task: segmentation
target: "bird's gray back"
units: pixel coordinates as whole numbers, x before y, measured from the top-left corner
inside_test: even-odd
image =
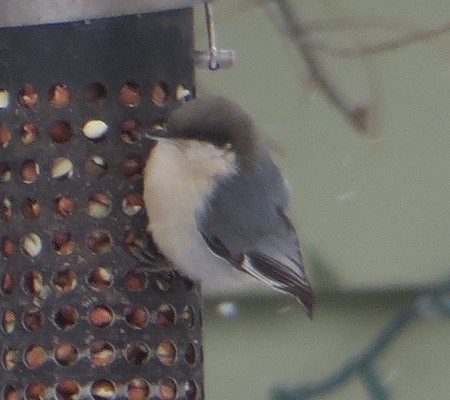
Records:
[[[201,231],[220,240],[232,254],[237,254],[250,250],[260,242],[262,237],[286,230],[286,222],[280,214],[285,212],[289,205],[289,193],[282,175],[267,151],[263,149],[258,164],[252,169],[243,171],[221,181],[211,195],[208,207],[198,214],[197,219],[198,226]]]

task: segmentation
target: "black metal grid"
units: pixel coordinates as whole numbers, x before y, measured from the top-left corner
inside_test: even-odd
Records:
[[[153,399],[203,399],[200,294],[197,286],[177,275],[143,271],[123,246],[129,231],[141,236],[147,220],[143,208],[131,217],[122,208],[123,199],[130,193],[138,194],[142,191],[141,174],[142,164],[152,144],[137,133],[132,143],[123,140],[122,129],[123,121],[131,119],[146,128],[162,121],[176,104],[176,89],[180,84],[193,91],[193,68],[192,11],[187,9],[160,13],[63,24],[0,29],[0,88],[9,93],[9,105],[0,109],[0,127],[9,133],[0,148],[0,197],[2,212],[0,235],[2,242],[0,269],[2,292],[0,296],[2,365],[0,382],[4,399],[13,400],[24,397],[32,400],[55,397],[65,400],[90,397],[99,400],[112,398]],[[96,192],[109,198],[108,215],[96,218],[88,214],[87,203]],[[65,84],[70,92],[70,103],[63,107],[54,107],[48,99],[48,93],[55,84]],[[90,140],[81,131],[88,120],[101,120],[108,125],[107,134],[98,140]],[[59,157],[65,157],[73,163],[72,176],[58,179],[52,177],[52,163]],[[34,258],[21,248],[27,233],[36,233],[42,241],[42,251]],[[73,134],[67,141],[52,138],[48,130],[56,120],[70,124]],[[94,290],[88,276],[96,267],[104,267],[113,277],[112,283],[97,282],[102,290]],[[140,102],[129,107],[121,101],[120,93],[126,83],[138,86]],[[103,101],[88,104],[86,86],[98,82],[108,91]],[[39,98],[35,107],[20,105],[20,91],[24,84],[31,84]],[[106,164],[104,177],[96,177],[85,165],[91,156],[101,157]],[[28,160],[37,163],[40,172],[33,183],[24,183],[22,166]],[[64,342],[72,343],[78,351],[74,361],[72,354],[63,362],[54,355],[58,345]],[[39,132],[33,144],[25,145],[21,138],[23,123],[34,123]],[[39,217],[25,217],[20,209],[29,197],[39,203]],[[61,196],[67,196],[73,201],[73,210],[66,215],[58,213],[54,202]],[[97,229],[107,231],[112,241],[110,247],[101,241],[92,245],[87,236]],[[168,101],[162,106],[152,102],[151,93],[154,83],[160,83]],[[75,245],[71,254],[60,255],[55,241],[68,239],[68,234]],[[77,315],[73,327],[57,312],[64,306],[73,307]],[[90,347],[97,339],[111,344],[98,354],[99,360],[92,356]],[[127,355],[128,344],[141,342],[148,348],[147,360],[137,347]],[[42,346],[46,357],[39,359],[39,347],[26,356],[30,346]],[[137,268],[137,278],[129,281],[126,274]],[[26,329],[23,319],[30,310],[32,314]],[[95,306],[103,307],[90,314]],[[63,235],[55,239],[55,231]],[[130,314],[130,308],[140,307]],[[31,175],[37,171],[33,165]]]

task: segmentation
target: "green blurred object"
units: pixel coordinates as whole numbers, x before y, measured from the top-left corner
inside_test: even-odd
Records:
[[[389,346],[393,345],[395,340],[416,322],[431,315],[440,316],[446,318],[450,317],[450,281],[448,280],[437,286],[442,286],[431,294],[422,295],[405,309],[400,311],[383,329],[380,334],[367,345],[365,349],[346,361],[332,374],[313,383],[306,384],[293,388],[286,388],[280,387],[273,391],[272,400],[307,400],[320,397],[327,393],[331,393],[341,386],[345,385],[353,378],[360,378],[366,390],[368,397],[373,400],[388,400],[393,398],[385,379],[380,372],[377,363],[383,352],[387,351]]]

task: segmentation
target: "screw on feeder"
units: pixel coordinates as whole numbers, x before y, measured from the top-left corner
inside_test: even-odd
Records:
[[[208,50],[200,50],[195,52],[195,63],[197,67],[205,69],[216,70],[222,68],[231,68],[234,62],[235,55],[233,50],[218,49],[217,39],[213,17],[211,4],[205,3],[204,5],[208,36]]]

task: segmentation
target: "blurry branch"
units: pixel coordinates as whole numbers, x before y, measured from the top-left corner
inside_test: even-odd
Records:
[[[272,400],[306,400],[315,398],[346,384],[352,377],[359,376],[372,400],[388,400],[392,398],[391,394],[383,378],[377,368],[377,360],[381,353],[386,350],[389,345],[414,322],[430,315],[437,315],[448,318],[450,317],[450,281],[445,281],[430,294],[422,295],[407,308],[399,312],[371,343],[360,353],[347,361],[331,375],[317,382],[307,384],[294,388],[279,388],[275,389],[272,396]]]
[[[328,29],[355,28],[354,20],[347,18],[343,18],[322,23],[307,23],[297,14],[290,0],[273,0],[272,4],[275,5],[284,32],[296,46],[298,52],[305,63],[311,77],[325,95],[358,131],[366,133],[369,131],[372,108],[364,104],[353,104],[326,70],[320,58],[320,53],[346,58],[371,56],[382,52],[393,51],[411,44],[431,39],[444,34],[450,32],[450,20],[441,26],[429,29],[419,30],[397,38],[372,44],[362,44],[355,47],[335,47],[311,38],[311,32],[318,29],[323,29],[329,24]],[[373,28],[388,23],[393,26],[394,20],[386,22],[382,19],[371,23]],[[358,23],[358,28],[362,27]]]
[[[353,30],[355,29],[355,24],[357,21],[358,29],[370,30],[383,29],[394,29],[394,30],[410,28],[414,23],[401,18],[381,16],[372,16],[370,17],[358,17],[356,22],[355,17],[345,17],[323,18],[306,21],[304,24],[306,28],[310,33],[317,32],[328,31]]]
[[[287,33],[297,48],[297,50],[302,57],[312,78],[322,91],[351,123],[358,130],[364,132],[368,130],[368,107],[364,105],[352,105],[346,96],[338,87],[325,70],[317,55],[317,51],[302,20],[296,13],[288,0],[275,0],[274,2],[277,6],[285,28]]]
[[[312,45],[315,49],[328,54],[341,57],[354,57],[368,55],[372,55],[383,52],[393,51],[411,44],[431,39],[444,34],[450,32],[450,20],[448,22],[438,27],[420,31],[413,32],[404,36],[394,39],[377,43],[365,45],[355,48],[340,48],[329,46],[323,43],[318,43],[316,40]]]

